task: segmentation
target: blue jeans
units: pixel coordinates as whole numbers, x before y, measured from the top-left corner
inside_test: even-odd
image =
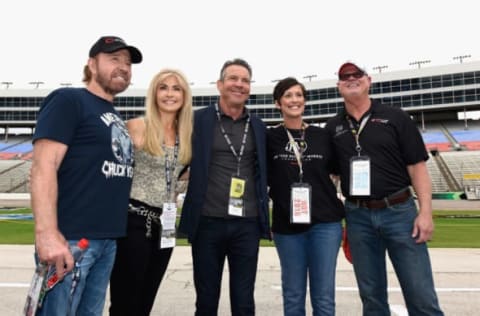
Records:
[[[222,277],[225,258],[228,258],[230,285],[231,316],[255,316],[254,289],[257,268],[260,234],[260,226],[257,218],[243,218],[227,219],[201,216],[197,233],[192,242],[192,251],[194,280],[197,297],[195,316],[212,316],[217,315],[220,295]]]
[[[274,233],[274,241],[280,259],[284,316],[290,316],[305,315],[305,305],[307,282],[307,274],[309,279],[310,293],[313,315],[335,315],[335,273],[338,253],[341,241],[342,227],[341,222],[333,222],[329,223],[319,223],[312,226],[308,231],[297,234],[284,234]]]
[[[105,298],[111,272],[115,258],[116,246],[116,240],[112,239],[105,239],[103,240],[89,240],[89,246],[84,254],[79,266],[80,274],[80,279],[73,295],[70,294],[72,281],[73,272],[66,275],[63,280],[57,284],[46,294],[42,308],[38,311],[36,315],[55,316],[61,316],[72,315],[83,316],[90,315],[101,316],[103,313]],[[79,240],[69,240],[69,245],[76,245]]]
[[[426,243],[417,244],[412,236],[413,224],[417,214],[417,210],[414,200],[410,198],[405,202],[381,209],[370,209],[359,207],[352,203],[345,201],[347,230],[353,260],[353,264],[363,306],[363,315],[390,315],[387,290],[386,256],[387,251],[399,281],[409,314],[410,315],[444,315],[440,309],[434,286],[430,260]]]

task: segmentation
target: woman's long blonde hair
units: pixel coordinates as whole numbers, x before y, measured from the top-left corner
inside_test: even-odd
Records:
[[[168,77],[172,76],[177,79],[184,95],[184,103],[177,114],[176,121],[176,126],[179,142],[179,162],[185,165],[190,162],[192,154],[191,144],[193,125],[193,118],[192,95],[188,82],[184,74],[178,70],[172,69],[163,69],[153,77],[149,86],[145,102],[146,111],[145,118],[145,124],[146,124],[143,150],[153,155],[158,156],[165,154],[162,145],[164,141],[163,125],[160,119],[161,114],[158,109],[156,98],[158,86],[161,83]]]

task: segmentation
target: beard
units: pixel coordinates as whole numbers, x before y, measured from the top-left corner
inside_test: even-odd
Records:
[[[94,79],[97,83],[106,93],[114,96],[126,90],[130,83],[130,79],[128,74],[119,74],[115,72],[110,75],[107,75],[101,72],[100,71]],[[118,75],[124,78],[128,78],[128,80],[122,81],[117,79],[113,79]]]

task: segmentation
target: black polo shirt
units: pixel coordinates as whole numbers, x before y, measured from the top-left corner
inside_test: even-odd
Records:
[[[412,184],[406,167],[429,159],[423,140],[417,127],[408,114],[399,108],[381,104],[377,100],[372,100],[372,105],[368,112],[357,122],[354,118],[349,116],[354,126],[357,130],[364,116],[371,115],[359,136],[359,143],[362,148],[361,155],[369,157],[371,162],[371,195],[363,198],[374,199],[381,199]],[[350,158],[357,156],[356,143],[349,124],[345,110],[328,120],[326,128],[332,139],[338,160],[342,191],[343,195],[349,199]]]
[[[212,152],[209,167],[208,182],[205,202],[202,211],[202,215],[206,216],[228,218],[235,218],[237,217],[228,215],[228,208],[231,178],[236,174],[237,166],[237,159],[232,152],[221,130],[219,121],[215,118],[215,125],[213,134],[213,138]],[[246,217],[254,217],[258,216],[258,210],[256,194],[255,176],[257,167],[256,158],[256,147],[253,129],[250,124],[246,139],[245,148],[240,163],[240,175],[247,180],[245,189],[244,200],[244,209]],[[239,155],[247,119],[249,114],[246,107],[241,117],[235,120],[225,114],[219,109],[221,116],[221,121],[226,133],[230,139],[235,150]]]

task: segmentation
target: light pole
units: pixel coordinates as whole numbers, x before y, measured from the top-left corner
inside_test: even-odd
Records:
[[[414,61],[409,63],[409,65],[417,65],[418,67],[418,69],[420,69],[422,64],[426,64],[431,62],[431,60],[421,60],[417,61]]]
[[[469,54],[467,55],[463,55],[455,56],[454,55],[453,60],[458,60],[461,62],[459,63],[463,63],[463,59],[469,58],[472,56]]]
[[[40,81],[32,81],[34,82],[30,82],[28,83],[35,86],[35,89],[38,89],[41,84],[44,84],[44,82]]]
[[[309,79],[309,82],[313,81],[312,80],[312,78],[316,78],[317,76],[316,74],[312,74],[310,75],[306,75],[302,77],[305,79]]]
[[[388,65],[380,65],[378,66],[372,67],[372,70],[378,70],[379,73],[382,73],[382,70],[388,68]]]
[[[467,115],[466,111],[466,107],[464,105],[463,111],[464,109],[464,130],[468,130]]]
[[[13,82],[5,81],[3,82],[1,82],[1,84],[6,86],[5,90],[6,89],[8,89],[11,84],[12,86]]]

